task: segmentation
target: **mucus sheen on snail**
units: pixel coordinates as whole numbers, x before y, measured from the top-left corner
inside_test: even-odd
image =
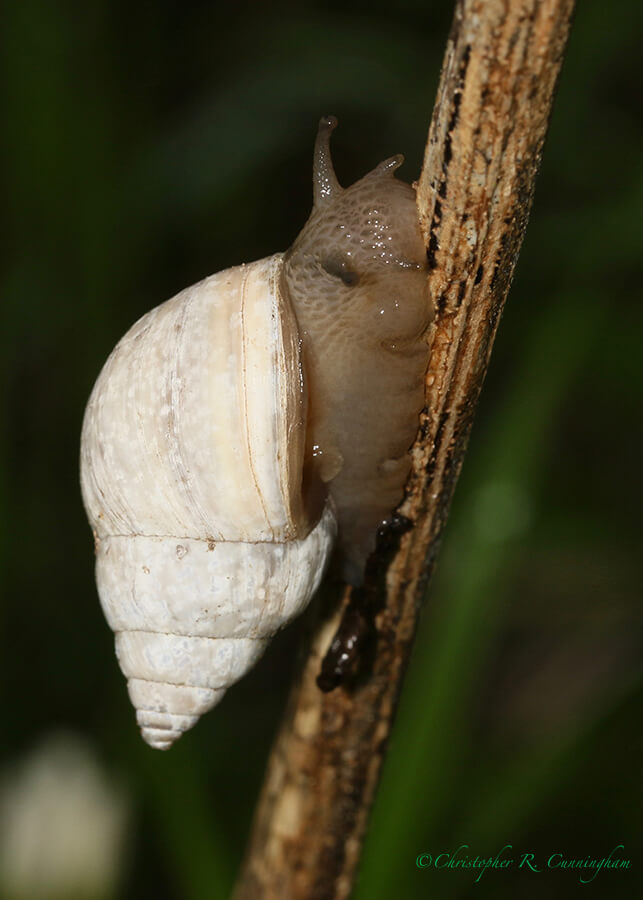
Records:
[[[337,120],[329,116],[320,122],[314,153],[314,210],[288,251],[215,274],[150,311],[132,327],[112,352],[94,387],[85,415],[81,445],[81,485],[96,548],[96,579],[102,607],[116,637],[116,651],[145,741],[165,750],[226,692],[258,659],[272,635],[305,608],[320,581],[335,542],[345,580],[360,586],[378,527],[400,503],[411,463],[408,451],[416,435],[428,355],[425,333],[433,314],[427,286],[427,263],[412,187],[394,177],[403,157],[390,157],[346,190],[338,185],[328,144]]]
[[[411,464],[408,451],[415,437],[424,396],[424,377],[429,360],[425,334],[434,312],[428,295],[426,251],[419,227],[414,188],[393,176],[403,161],[401,154],[386,160],[352,186],[343,190],[334,174],[328,140],[337,122],[331,116],[320,121],[313,166],[314,202],[310,217],[284,259],[282,278],[285,292],[295,311],[302,341],[304,371],[309,390],[306,455],[306,464],[323,483],[334,504],[338,523],[338,543],[345,581],[358,586],[362,581],[366,559],[374,548],[376,528],[399,504]]]

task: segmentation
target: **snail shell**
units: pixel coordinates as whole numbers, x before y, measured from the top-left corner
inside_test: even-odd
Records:
[[[410,464],[407,450],[415,435],[428,353],[423,335],[432,312],[426,288],[425,256],[411,187],[391,177],[401,158],[390,159],[345,192],[337,183],[330,163],[329,136],[336,123],[332,118],[321,121],[315,153],[315,203],[311,217],[290,251],[220,272],[187,289],[141,318],[117,345],[98,378],[86,409],[81,444],[81,482],[85,506],[95,536],[97,585],[104,613],[116,637],[116,652],[144,738],[152,747],[167,749],[255,663],[274,633],[304,609],[321,580],[338,530],[345,577],[358,584],[379,523],[398,503]],[[394,224],[402,209],[403,227]]]

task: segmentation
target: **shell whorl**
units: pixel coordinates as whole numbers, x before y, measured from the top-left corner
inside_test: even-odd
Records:
[[[87,513],[98,536],[118,534],[184,535],[205,540],[286,540],[311,530],[302,504],[301,475],[305,439],[304,404],[296,322],[278,287],[282,256],[278,255],[221,272],[187,289],[143,316],[125,335],[109,357],[95,385],[86,410],[81,447],[81,485]]]
[[[145,741],[161,750],[168,746],[222,698],[226,690],[254,665],[275,633],[305,609],[319,583],[335,532],[334,517],[327,507],[319,523],[305,539],[280,542],[212,542],[181,538],[133,536],[108,537],[100,542],[96,568],[98,588],[106,618],[116,635],[116,651]]]
[[[335,536],[335,520],[328,506],[316,523],[308,514],[302,493],[305,409],[296,322],[278,288],[282,255],[218,273],[151,311],[130,329],[109,358],[90,398],[83,427],[81,466],[83,497],[96,540],[96,576],[101,605],[116,636],[116,651],[145,741],[165,750],[208,709],[256,662],[273,634],[305,608],[319,582]]]

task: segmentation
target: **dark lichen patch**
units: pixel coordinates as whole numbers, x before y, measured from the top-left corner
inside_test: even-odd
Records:
[[[386,593],[383,586],[387,568],[399,549],[401,537],[413,527],[413,521],[395,510],[377,529],[376,548],[367,561],[364,586],[353,589],[339,625],[321,665],[316,681],[320,690],[327,693],[342,685],[348,690],[365,679],[373,669],[378,635],[376,616],[384,607]]]
[[[442,170],[446,178],[448,167],[452,158],[452,135],[458,123],[463,89],[470,57],[471,48],[470,45],[466,45],[463,54],[458,73],[458,82],[453,95],[453,104],[445,136]]]
[[[460,69],[460,78],[462,85],[464,82],[469,62],[471,53],[471,45],[467,44],[464,49],[461,62]]]
[[[492,332],[495,330],[497,323],[501,310],[501,306],[498,304],[494,304],[490,309],[488,315],[488,319]]]
[[[476,274],[474,282],[475,285],[479,285],[482,280],[484,272],[484,267],[481,265],[479,265]]]
[[[446,178],[448,167],[452,158],[451,141],[451,131],[449,130],[446,137],[445,141],[443,161],[442,166],[443,172]],[[455,97],[454,102],[455,104]]]
[[[434,473],[437,460],[437,454],[441,444],[444,428],[449,418],[449,411],[444,411],[441,416],[437,427],[435,439],[431,454],[426,466],[427,475],[431,478]]]
[[[417,440],[424,441],[428,435],[429,425],[428,409],[425,405],[420,414],[420,422],[418,430],[418,436]]]
[[[510,36],[508,44],[508,48],[509,54],[513,51],[517,43],[521,33],[521,30],[518,26]]]
[[[364,644],[372,631],[372,621],[362,607],[363,589],[355,589],[330,646],[322,662],[319,674],[316,680],[317,685],[322,692],[328,693],[346,681],[353,674]]]
[[[437,238],[433,230],[432,230],[430,235],[428,248],[427,249],[427,261],[429,269],[432,270],[437,267],[437,261],[436,254],[439,249]]]
[[[495,260],[493,273],[491,281],[491,291],[495,293],[504,282],[501,282],[505,274],[507,254],[507,250],[509,238],[509,232],[505,231],[500,238],[500,246]]]

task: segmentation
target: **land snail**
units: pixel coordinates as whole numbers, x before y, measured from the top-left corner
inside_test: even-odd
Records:
[[[103,611],[115,635],[116,651],[144,739],[153,747],[166,750],[258,660],[272,636],[305,608],[318,586],[335,543],[345,581],[360,586],[378,526],[399,504],[410,468],[409,449],[416,435],[428,355],[425,333],[434,311],[428,294],[426,252],[419,228],[414,189],[394,176],[404,157],[390,157],[346,190],[340,187],[332,166],[329,141],[337,120],[328,116],[320,121],[314,153],[314,206],[303,229],[288,251],[220,272],[187,289],[143,316],[117,344],[96,382],[85,412],[81,446],[81,480],[84,503],[95,538],[97,585]]]

